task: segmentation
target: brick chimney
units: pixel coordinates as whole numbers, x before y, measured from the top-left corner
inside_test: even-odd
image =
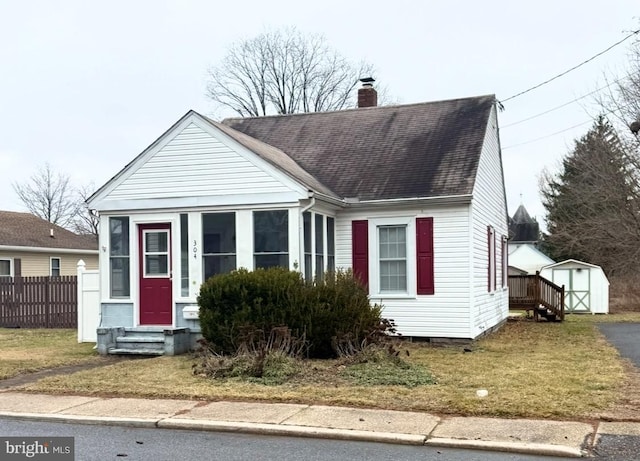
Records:
[[[371,77],[367,77],[359,80],[362,82],[362,87],[358,89],[358,108],[373,107],[377,107],[377,91],[373,87],[373,83],[375,80]]]

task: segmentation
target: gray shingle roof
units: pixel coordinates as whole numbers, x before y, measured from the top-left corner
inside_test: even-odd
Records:
[[[357,198],[364,200],[393,199],[471,194],[491,109],[496,99],[493,95],[408,105],[376,107],[330,112],[247,118],[225,119],[223,124],[282,151],[292,158],[297,166],[342,198]]]
[[[5,211],[0,211],[0,246],[11,246],[87,250],[98,250],[98,245],[95,238],[76,234],[29,213],[25,213]],[[49,236],[52,228],[54,237]]]

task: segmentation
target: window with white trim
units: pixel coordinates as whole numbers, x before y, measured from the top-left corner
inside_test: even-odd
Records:
[[[203,250],[203,272],[205,280],[213,275],[230,272],[236,269],[236,231],[235,212],[228,212],[224,213],[202,214]]]
[[[144,278],[162,278],[170,276],[169,253],[169,230],[143,230],[144,248],[143,262],[144,270]]]
[[[189,297],[189,233],[188,214],[180,214],[180,273],[181,287],[180,292],[182,297]]]
[[[50,260],[50,276],[55,277],[60,276],[61,274],[61,259],[58,257],[51,257]]]
[[[332,217],[326,216],[327,242],[327,262],[326,271],[331,273],[335,272],[335,219]]]
[[[271,210],[267,211],[253,211],[254,231],[254,268],[284,267],[289,268],[289,257],[288,250],[289,246],[288,221],[288,210]]]
[[[0,277],[11,277],[12,275],[12,263],[11,259],[6,258],[8,259],[0,259]]]
[[[320,214],[315,214],[315,272],[317,280],[322,280],[324,276],[325,267],[324,262],[324,216]]]
[[[379,249],[378,253],[379,267],[379,292],[384,293],[407,292],[407,225],[389,225],[378,227],[378,241]]]
[[[109,274],[110,280],[110,294],[112,298],[126,298],[130,296],[130,262],[129,239],[129,217],[113,217],[109,219],[109,240],[110,270]]]
[[[304,274],[305,280],[311,281],[313,279],[312,250],[312,213],[308,211],[303,212],[303,234],[304,268]]]

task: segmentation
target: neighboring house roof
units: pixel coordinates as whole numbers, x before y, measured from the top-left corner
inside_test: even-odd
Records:
[[[263,156],[291,173],[299,167],[298,175],[309,175],[336,195],[344,199],[374,200],[471,195],[490,115],[496,98],[492,95],[408,105],[375,107],[340,111],[246,118],[225,119],[222,123],[233,130],[224,130],[230,136],[260,155],[265,150]],[[282,154],[266,149],[264,142],[290,157],[294,162],[288,167],[277,159]],[[253,146],[251,138],[257,139],[262,144]],[[252,138],[235,134],[233,129],[244,134]]]
[[[546,266],[554,263],[554,260],[550,258],[539,250],[531,243],[515,243],[509,242],[508,246],[509,256],[509,264],[521,270],[524,270],[532,274]]]
[[[92,250],[97,252],[98,246],[96,239],[92,236],[78,235],[29,213],[25,213],[5,211],[0,211],[0,247],[13,247],[46,248],[73,250]],[[53,237],[50,235],[53,229]]]
[[[539,239],[539,226],[538,221],[530,216],[525,207],[521,204],[516,211],[512,218],[509,219],[509,232],[511,241],[516,242],[537,242]]]

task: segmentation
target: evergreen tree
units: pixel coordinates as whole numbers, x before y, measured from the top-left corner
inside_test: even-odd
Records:
[[[559,260],[574,258],[602,266],[608,274],[635,271],[640,250],[640,238],[638,172],[634,159],[621,142],[612,127],[603,117],[599,117],[586,135],[576,141],[573,151],[563,160],[561,170],[557,175],[543,174],[540,188],[546,213],[547,233],[544,237],[545,248],[553,259]]]

